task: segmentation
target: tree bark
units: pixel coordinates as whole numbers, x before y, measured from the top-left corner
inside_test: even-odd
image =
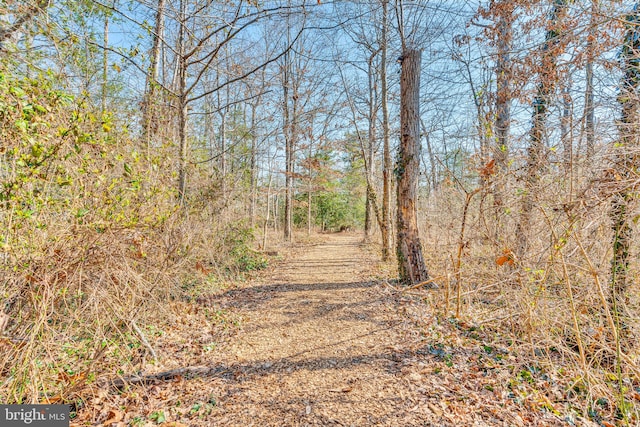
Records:
[[[157,102],[156,100],[159,77],[159,66],[162,52],[161,47],[162,38],[164,37],[164,12],[166,0],[158,0],[151,53],[151,60],[147,77],[145,99],[143,103],[143,135],[148,147],[150,146],[152,137],[155,132],[155,126],[152,125],[158,121],[154,117],[157,112],[155,107]]]
[[[292,225],[293,197],[294,147],[294,132],[291,114],[289,110],[289,86],[291,82],[291,66],[290,53],[286,53],[284,57],[285,65],[284,63],[283,102],[285,149],[285,195],[284,228],[284,237],[286,241],[291,242],[293,235]]]
[[[585,69],[586,77],[585,104],[584,108],[585,112],[586,153],[587,159],[591,159],[595,152],[595,131],[594,114],[595,110],[594,103],[594,75],[593,71],[594,55],[594,43],[596,36],[596,17],[599,10],[599,0],[593,0],[591,6],[591,16],[590,29],[586,47],[587,59]]]
[[[180,205],[184,205],[186,195],[187,163],[188,149],[187,126],[187,97],[186,80],[187,66],[184,53],[185,49],[185,34],[186,30],[185,26],[186,14],[186,0],[180,0],[180,16],[177,53],[178,59],[178,115],[179,155],[178,178],[178,195]]]
[[[554,5],[551,11],[549,25],[545,37],[545,42],[542,48],[542,60],[540,66],[540,80],[538,84],[536,96],[533,102],[532,127],[530,134],[530,143],[528,150],[526,173],[524,180],[525,191],[523,197],[520,219],[516,227],[516,235],[519,239],[518,258],[523,259],[529,247],[529,236],[531,225],[531,215],[534,209],[536,187],[540,179],[541,173],[546,167],[546,149],[544,141],[550,99],[554,94],[557,83],[557,59],[561,53],[560,44],[560,37],[562,33],[562,22],[567,10],[567,0],[554,0]]]
[[[399,278],[401,283],[411,285],[429,280],[429,276],[423,257],[417,223],[417,207],[420,158],[420,105],[419,101],[420,89],[421,50],[407,48],[403,50],[400,82],[401,90],[401,137],[396,168],[397,178],[397,254],[399,270]]]
[[[511,118],[511,106],[512,94],[511,87],[512,73],[510,56],[513,32],[512,27],[514,7],[508,0],[501,2],[498,6],[499,17],[497,26],[498,40],[497,44],[496,79],[496,112],[495,129],[496,143],[494,151],[494,157],[497,175],[497,180],[493,190],[493,200],[495,219],[494,237],[498,241],[502,237],[501,226],[502,215],[505,209],[504,204],[505,181],[508,171],[509,141]]]
[[[631,224],[632,218],[632,205],[636,198],[637,178],[636,172],[640,164],[638,152],[640,145],[640,125],[638,124],[640,107],[638,71],[637,65],[640,58],[640,31],[638,27],[640,20],[640,7],[637,3],[634,11],[626,16],[627,32],[621,55],[625,72],[621,82],[621,88],[618,100],[622,111],[619,127],[620,141],[614,148],[615,153],[613,169],[615,173],[614,182],[617,188],[613,196],[611,214],[613,237],[613,255],[611,265],[611,272],[609,304],[618,324],[620,334],[624,335],[627,323],[627,312],[626,307],[628,300],[627,290],[630,282],[629,273],[630,255],[633,236]]]
[[[103,42],[104,46],[103,51],[102,77],[101,98],[101,111],[103,115],[106,112],[107,106],[108,76],[108,57],[109,35],[109,12],[105,11],[105,17],[103,35]]]
[[[377,98],[377,86],[375,81],[374,68],[373,62],[378,52],[374,52],[370,57],[368,63],[368,90],[369,94],[368,129],[368,144],[366,152],[368,167],[366,172],[368,175],[367,179],[369,183],[373,182],[374,150],[376,135]],[[373,210],[372,201],[370,196],[371,192],[367,191],[365,209],[365,220],[364,229],[365,241],[369,241],[372,233],[373,219]]]
[[[380,80],[381,88],[382,127],[383,129],[383,168],[382,172],[383,178],[382,222],[381,230],[382,238],[382,261],[388,261],[391,255],[391,245],[390,241],[391,233],[391,178],[392,164],[390,148],[390,139],[388,101],[387,74],[386,70],[387,64],[387,41],[388,19],[388,0],[382,0],[383,14],[382,19],[381,52]]]

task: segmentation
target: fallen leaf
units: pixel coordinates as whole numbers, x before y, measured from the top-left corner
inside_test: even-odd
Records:
[[[107,419],[103,424],[108,425],[120,422],[124,417],[123,413],[117,410],[110,410],[108,414],[108,418]]]
[[[514,256],[512,251],[508,249],[505,249],[502,256],[498,257],[495,261],[497,265],[502,266],[505,264],[512,266],[514,265]]]

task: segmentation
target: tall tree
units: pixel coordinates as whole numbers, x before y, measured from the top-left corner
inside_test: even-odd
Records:
[[[540,62],[537,67],[539,80],[533,102],[532,126],[529,136],[530,140],[528,149],[526,170],[524,180],[525,188],[519,222],[516,227],[516,235],[519,239],[518,257],[523,257],[529,246],[529,234],[537,184],[546,164],[546,152],[545,139],[548,112],[551,99],[555,93],[558,79],[557,60],[563,50],[566,39],[561,39],[564,35],[564,19],[567,13],[568,0],[554,0],[548,21],[544,44],[542,45]]]
[[[486,32],[493,39],[496,50],[495,77],[496,82],[495,103],[495,121],[494,125],[495,143],[493,147],[493,157],[497,174],[497,181],[493,188],[493,196],[495,220],[495,238],[499,240],[500,232],[500,223],[504,209],[504,181],[507,175],[510,143],[509,144],[511,121],[512,87],[513,73],[511,55],[513,36],[513,24],[515,17],[515,2],[507,0],[496,0],[491,2],[485,16],[494,16],[496,20],[495,26]]]
[[[396,168],[397,180],[397,253],[400,281],[407,284],[412,284],[427,281],[429,278],[423,257],[417,222],[418,181],[420,170],[420,95],[421,50],[404,46],[402,53],[400,115],[401,136]]]
[[[595,111],[594,100],[594,75],[593,68],[595,57],[594,51],[596,43],[596,18],[599,12],[599,0],[592,0],[590,15],[591,16],[588,34],[588,38],[586,48],[586,62],[585,69],[586,75],[585,102],[584,108],[586,143],[586,154],[588,159],[592,158],[595,152],[595,130],[594,115]]]
[[[162,42],[164,37],[165,9],[166,0],[158,0],[156,8],[155,24],[152,34],[152,45],[150,55],[150,61],[149,70],[146,79],[146,88],[143,103],[143,123],[142,130],[145,141],[148,146],[157,126],[157,101],[156,99],[158,94],[160,66],[162,50]]]
[[[383,166],[382,170],[383,182],[382,213],[382,222],[381,226],[382,242],[382,257],[383,261],[387,261],[390,257],[391,253],[391,216],[392,166],[390,142],[390,128],[388,102],[387,61],[388,43],[388,0],[382,0],[382,17],[381,38],[380,42],[381,50],[380,73],[381,97],[382,121],[383,143]]]
[[[621,117],[619,123],[619,140],[614,147],[614,165],[616,190],[612,198],[611,215],[613,234],[613,255],[611,265],[611,288],[609,302],[613,312],[618,318],[619,326],[627,322],[625,317],[628,296],[627,292],[630,281],[629,273],[631,245],[633,241],[631,205],[636,198],[637,181],[637,172],[640,162],[640,85],[640,3],[636,3],[632,12],[626,16],[625,24],[627,29],[621,53],[623,72],[618,100],[621,107]]]

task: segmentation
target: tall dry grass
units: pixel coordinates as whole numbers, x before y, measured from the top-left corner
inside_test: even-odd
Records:
[[[496,336],[501,345],[526,356],[532,365],[551,372],[569,372],[567,384],[571,384],[583,403],[583,414],[598,410],[598,402],[610,401],[618,418],[632,423],[640,419],[638,400],[640,383],[640,367],[638,340],[640,336],[640,311],[638,257],[640,246],[635,243],[632,249],[631,282],[625,311],[613,312],[610,302],[610,283],[613,236],[610,214],[611,198],[617,186],[611,170],[610,153],[603,151],[597,159],[573,164],[569,170],[552,165],[542,176],[535,190],[535,211],[531,213],[531,227],[527,232],[528,248],[518,256],[521,237],[514,234],[521,212],[523,182],[519,180],[516,161],[509,173],[502,176],[493,175],[484,186],[477,173],[483,164],[470,165],[463,180],[449,179],[422,201],[421,214],[424,247],[432,272],[443,289],[434,295],[436,311],[445,318],[458,317]],[[470,200],[464,233],[461,239],[464,208],[468,193],[480,189]],[[496,188],[502,188],[504,204],[496,209],[492,195]],[[639,213],[637,203],[629,206],[630,218]],[[620,323],[619,315],[626,316]]]

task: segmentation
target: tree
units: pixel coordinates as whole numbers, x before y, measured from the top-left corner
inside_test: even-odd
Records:
[[[388,103],[387,59],[388,47],[388,0],[382,0],[382,18],[381,51],[380,79],[381,89],[382,126],[383,132],[383,170],[382,168],[383,182],[382,219],[381,229],[382,239],[382,260],[386,261],[390,258],[391,236],[391,215],[392,165],[390,143],[390,129]]]
[[[0,26],[0,53],[6,50],[5,43],[22,29],[24,25],[33,20],[36,15],[45,11],[48,6],[49,6],[50,0],[38,0],[33,4],[28,4],[24,5],[23,10],[19,13],[14,13],[15,18],[12,23],[8,23],[4,26]],[[19,7],[19,5],[14,5],[14,7]]]
[[[534,209],[534,197],[541,173],[546,164],[546,149],[544,140],[550,101],[555,93],[558,79],[557,66],[557,60],[563,50],[567,40],[564,36],[564,19],[566,15],[568,0],[554,0],[547,27],[544,44],[542,45],[540,62],[537,68],[539,76],[535,97],[533,101],[532,127],[529,135],[530,141],[528,149],[526,171],[524,181],[525,186],[520,219],[516,227],[516,235],[520,239],[519,244],[518,256],[522,258],[529,246],[529,235],[531,216]]]
[[[508,168],[509,152],[510,146],[511,106],[513,95],[512,83],[513,75],[511,54],[513,37],[513,24],[515,17],[516,2],[507,0],[495,0],[490,2],[487,9],[481,9],[480,16],[495,20],[494,25],[486,27],[485,35],[494,47],[496,56],[495,67],[495,79],[496,83],[495,96],[495,120],[493,124],[494,144],[492,144],[493,157],[497,179],[493,189],[493,199],[496,224],[494,235],[497,240],[500,235],[500,222],[504,206],[504,181]]]
[[[420,160],[420,92],[421,50],[404,46],[402,51],[401,64],[401,114],[400,118],[401,136],[396,167],[397,185],[397,253],[400,282],[407,284],[413,284],[426,281],[430,278],[423,258],[417,223],[417,211],[418,183]]]
[[[164,34],[165,16],[164,18],[166,0],[158,0],[156,10],[155,23],[152,35],[152,46],[150,54],[150,62],[148,74],[146,77],[146,86],[145,95],[143,101],[143,120],[142,131],[147,144],[150,145],[150,141],[157,127],[157,118],[155,117],[157,113],[157,101],[159,82],[159,77],[162,48],[162,41]]]
[[[640,164],[640,125],[640,29],[640,3],[636,3],[632,12],[626,16],[625,23],[627,29],[621,54],[622,64],[624,74],[620,83],[620,93],[618,99],[621,109],[621,117],[619,123],[619,139],[614,148],[613,170],[615,171],[615,182],[616,190],[613,195],[610,215],[612,220],[613,238],[613,253],[611,265],[610,292],[609,303],[618,323],[619,329],[626,324],[627,291],[630,281],[629,273],[631,245],[633,241],[631,206],[636,197],[637,179],[637,170]]]

